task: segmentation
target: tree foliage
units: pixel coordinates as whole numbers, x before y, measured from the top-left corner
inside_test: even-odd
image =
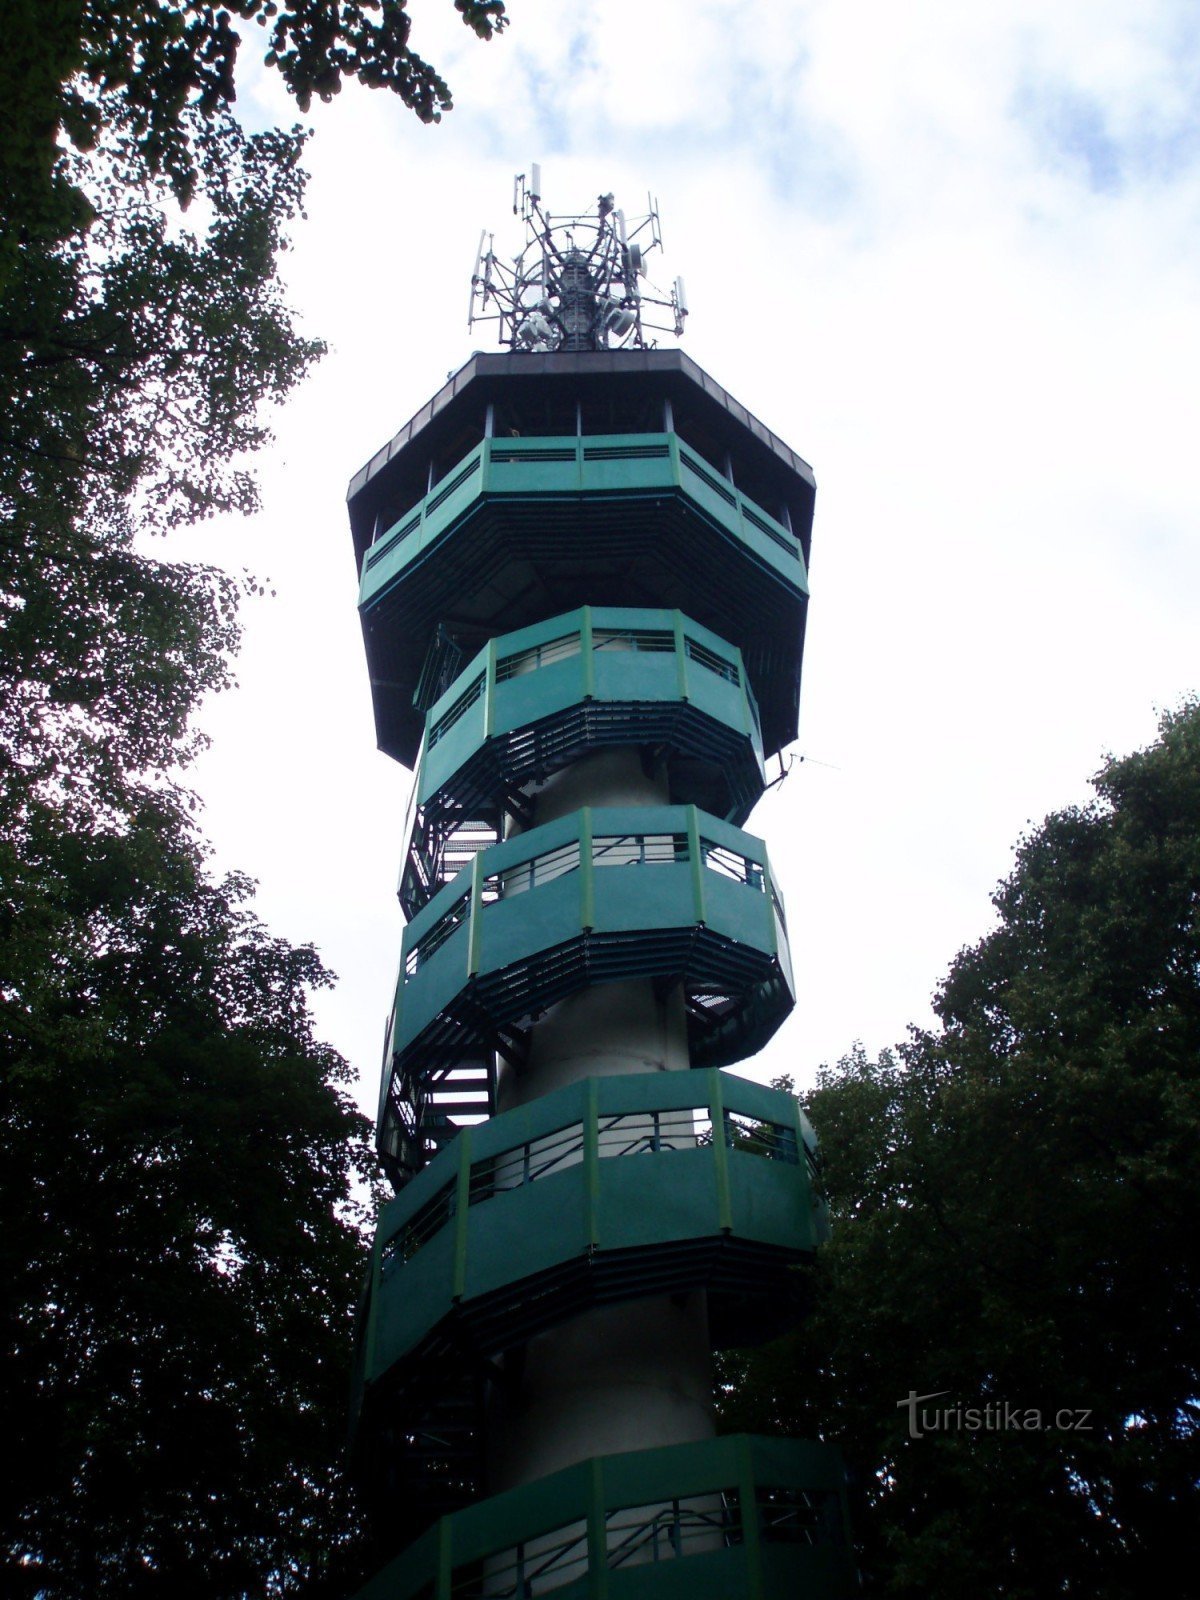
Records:
[[[318,350],[296,332],[275,280],[283,227],[300,202],[299,140],[213,123],[196,134],[210,146],[202,229],[189,232],[116,140],[71,163],[100,205],[85,233],[24,240],[0,300],[0,377],[8,401],[0,431],[0,1228],[5,1462],[0,1478],[0,1548],[5,1592],[77,1600],[94,1595],[262,1595],[314,1584],[345,1552],[352,1526],[339,1469],[353,1304],[362,1254],[356,1195],[366,1174],[366,1124],[345,1094],[346,1064],[312,1037],[307,995],[327,978],[313,951],[270,938],[246,908],[247,881],[211,882],[182,783],[202,695],[228,682],[238,585],[216,572],[152,557],[143,536],[254,499],[242,457],[263,439],[259,406],[288,392]]]
[[[207,155],[195,139],[197,126],[226,112],[236,98],[236,63],[242,39],[238,24],[265,32],[266,64],[276,70],[303,111],[315,97],[328,101],[349,77],[393,92],[425,122],[434,121],[453,104],[448,84],[409,45],[411,21],[403,0],[228,0],[224,8],[203,0],[8,0],[5,16],[5,54],[0,66],[0,193],[6,194],[9,229],[0,250],[0,284],[19,244],[37,237],[63,238],[87,223],[94,203],[60,159],[63,142],[88,153],[107,135],[117,134],[149,178],[166,178],[177,201],[186,205],[203,186]],[[485,40],[505,26],[504,0],[453,0],[465,24]]]
[[[289,394],[324,348],[301,334],[280,290],[279,265],[304,196],[299,131],[247,134],[232,116],[239,22],[269,30],[270,58],[302,105],[352,76],[393,89],[427,119],[450,101],[444,83],[408,46],[409,18],[398,3],[241,0],[222,10],[196,0],[11,0],[0,68],[0,507],[0,760],[10,772],[71,773],[70,783],[111,787],[115,775],[148,766],[176,739],[200,694],[223,683],[234,642],[236,588],[216,574],[155,565],[133,539],[223,512],[253,510],[258,500],[247,458],[269,439],[263,408]],[[485,38],[504,24],[500,0],[455,0],[465,22]]]
[[[256,495],[245,457],[267,437],[259,409],[297,383],[321,347],[297,335],[275,279],[283,226],[300,202],[299,143],[290,136],[245,137],[235,128],[214,129],[206,232],[200,236],[170,225],[159,198],[108,150],[94,158],[89,169],[109,203],[86,237],[26,249],[0,305],[0,379],[8,402],[0,429],[0,773],[0,811],[10,828],[21,805],[35,792],[87,812],[116,804],[138,776],[186,760],[189,719],[203,693],[223,686],[236,639],[236,584],[212,571],[152,559],[144,536],[220,511],[252,509]]]
[[[6,1446],[0,1478],[0,1555],[5,1593],[69,1600],[98,1596],[232,1597],[343,1591],[353,1564],[354,1524],[339,1468],[368,1167],[367,1125],[346,1097],[347,1065],[313,1037],[308,997],[329,978],[312,950],[270,937],[248,909],[248,880],[212,881],[184,786],[201,698],[228,683],[240,585],[220,573],[152,555],[148,536],[257,503],[248,459],[268,438],[264,409],[287,396],[322,350],[299,329],[280,288],[279,265],[304,198],[299,131],[245,132],[232,114],[239,30],[267,29],[268,59],[303,108],[352,77],[393,90],[426,121],[450,104],[448,87],[408,46],[409,17],[395,0],[231,0],[224,10],[196,0],[9,0],[0,66],[0,944],[0,1318]],[[504,23],[500,0],[455,0],[464,21],[485,38]]]
[[[288,1592],[336,1567],[350,1538],[349,1497],[338,1470],[354,1301],[363,1255],[353,1181],[367,1171],[366,1125],[344,1092],[347,1065],[312,1037],[306,992],[328,979],[314,953],[269,937],[245,907],[245,881],[212,884],[172,802],[149,795],[117,825],[81,830],[50,809],[27,821],[18,850],[4,846],[0,922],[0,1263],[6,1445],[0,1481],[0,1526],[7,1595],[235,1596]]]
[[[864,1553],[875,1592],[899,1596],[1086,1595],[1120,1600],[1179,1589],[1200,1499],[1200,1265],[1193,1240],[1200,1189],[1200,707],[1193,703],[1163,718],[1158,743],[1099,772],[1094,803],[1055,814],[1020,842],[1014,870],[995,895],[998,927],[958,957],[934,1002],[940,1026],[874,1061],[858,1050],[822,1075],[808,1107],[823,1139],[835,1227],[818,1276],[817,1314],[797,1337],[730,1370],[729,1420],[840,1437],[857,1472]],[[927,1410],[1002,1406],[1042,1412],[1042,1431],[959,1422],[912,1439],[905,1396],[942,1392]]]

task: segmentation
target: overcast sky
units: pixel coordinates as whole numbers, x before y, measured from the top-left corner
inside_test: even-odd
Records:
[[[551,210],[586,210],[604,189],[632,214],[658,196],[666,250],[650,264],[659,283],[684,275],[691,309],[684,349],[814,466],[818,488],[798,762],[749,823],[768,840],[787,902],[800,995],[791,1020],[749,1070],[807,1080],[859,1037],[874,1051],[929,1018],[928,1000],[957,950],[991,925],[990,896],[1026,823],[1083,798],[1101,758],[1150,741],[1158,712],[1197,688],[1200,258],[1200,9],[1150,0],[954,0],[756,0],[510,0],[511,28],[486,47],[459,24],[449,0],[413,0],[414,45],[449,78],[458,104],[439,126],[425,129],[388,96],[350,90],[314,114],[308,220],[296,228],[288,269],[292,299],[332,352],[278,420],[259,518],[207,528],[175,548],[265,576],[275,595],[248,605],[239,689],[207,707],[213,747],[197,772],[218,861],[260,879],[259,911],[276,931],[317,945],[341,981],[317,1006],[322,1030],[360,1069],[371,1110],[402,925],[394,895],[409,774],[376,753],[344,496],[349,477],[493,331],[466,331],[469,279],[482,226],[515,254],[512,175],[539,160]],[[248,39],[239,105],[247,121],[294,120],[283,95],[255,67]]]

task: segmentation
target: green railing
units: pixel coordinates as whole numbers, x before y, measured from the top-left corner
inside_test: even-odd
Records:
[[[358,1600],[517,1600],[558,1591],[590,1600],[658,1600],[774,1600],[791,1595],[833,1600],[853,1594],[856,1580],[848,1529],[843,1469],[836,1449],[816,1443],[736,1435],[718,1439],[596,1458],[446,1516],[362,1590]]]
[[[720,1271],[739,1272],[735,1246],[750,1249],[766,1290],[761,1251],[778,1252],[792,1260],[812,1252],[828,1233],[827,1212],[818,1177],[816,1137],[793,1096],[712,1069],[588,1079],[461,1131],[381,1212],[373,1248],[361,1379],[371,1383],[424,1341],[439,1322],[453,1314],[471,1321],[473,1303],[485,1307],[490,1327],[497,1323],[496,1295],[509,1291],[523,1297],[522,1283],[576,1261],[591,1261],[589,1293],[620,1299],[622,1283],[601,1284],[603,1254],[641,1249],[669,1275],[679,1269],[672,1249],[683,1245],[694,1262],[697,1241],[726,1238]],[[515,1316],[500,1318],[511,1333]]]
[[[761,840],[691,806],[585,808],[480,851],[465,870],[436,894],[405,929],[394,1038],[397,1053],[414,1040],[468,983],[521,966],[543,951],[578,938],[582,934],[639,935],[698,927],[710,928],[733,946],[773,960],[792,984],[783,909]]]
[[[402,569],[453,528],[481,499],[590,494],[627,495],[677,491],[708,519],[806,592],[807,578],[799,541],[775,518],[733,486],[674,433],[660,434],[533,438],[485,440],[451,470],[432,492],[380,534],[367,552],[363,565],[360,605],[367,608]]]
[[[580,704],[631,704],[644,716],[648,706],[685,703],[748,742],[761,779],[762,752],[757,710],[737,648],[674,610],[586,607],[498,638],[476,655],[429,711],[418,783],[419,802],[424,805],[483,744],[536,724]]]

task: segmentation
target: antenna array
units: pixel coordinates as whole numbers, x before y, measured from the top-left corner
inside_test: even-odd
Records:
[[[472,278],[469,323],[497,321],[500,344],[531,353],[653,347],[655,340],[646,338],[648,329],[682,336],[687,309],[683,280],[677,277],[667,294],[646,279],[646,258],[662,244],[657,205],[648,195],[646,215],[630,219],[616,205],[612,194],[601,195],[593,213],[553,214],[543,207],[540,167],[534,163],[529,174],[515,177],[513,212],[525,221],[526,246],[510,265],[495,254],[494,235],[484,229]]]

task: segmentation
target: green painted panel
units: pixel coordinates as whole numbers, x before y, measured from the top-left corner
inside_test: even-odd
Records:
[[[764,1544],[758,1555],[762,1600],[784,1600],[836,1600],[858,1594],[859,1588],[853,1555],[849,1545],[812,1547],[802,1545]]]
[[[619,458],[598,460],[586,458],[586,450],[596,448],[592,440],[584,439],[585,458],[582,467],[582,488],[588,492],[632,492],[661,485],[670,464],[664,440],[662,457],[641,459]]]
[[[585,1182],[581,1155],[578,1165],[509,1193],[499,1192],[486,1202],[472,1206],[468,1220],[467,1269],[464,1299],[468,1300],[588,1253]]]
[[[486,703],[482,697],[467,710],[448,732],[431,747],[426,739],[418,766],[418,802],[424,806],[454,771],[486,740]]]
[[[486,974],[500,971],[578,935],[583,922],[581,897],[583,882],[581,873],[576,868],[548,883],[484,907],[481,915],[480,960],[479,973]]]
[[[577,438],[573,436],[546,436],[517,440],[496,440],[484,445],[487,452],[486,487],[488,493],[525,496],[578,491],[582,485]]]
[[[774,1162],[733,1149],[728,1152],[730,1179],[730,1215],[733,1235],[784,1247],[816,1249],[812,1193],[807,1181],[798,1181],[796,1166]]]
[[[608,648],[594,650],[595,698],[604,701],[627,701],[650,700],[673,702],[680,700],[675,651],[656,651]]]
[[[744,729],[748,722],[754,733],[755,748],[761,752],[761,740],[754,728],[753,717],[749,713],[750,704],[748,696],[739,684],[731,683],[714,673],[699,667],[692,660],[688,665],[688,701],[707,715],[734,728]]]
[[[590,494],[636,493],[640,490],[650,490],[670,481],[670,459],[665,447],[660,457],[601,460],[587,458],[587,451],[598,448],[594,438],[587,438],[581,442],[584,447],[584,459],[581,463],[581,489]],[[644,436],[638,443],[648,442]]]
[[[453,1179],[457,1163],[455,1151],[446,1151],[419,1172],[405,1185],[404,1189],[381,1207],[377,1221],[377,1233],[387,1240]]]
[[[701,1148],[602,1160],[600,1164],[600,1199],[598,1211],[599,1246],[603,1249],[618,1249],[715,1236],[720,1228],[712,1150]]]
[[[595,908],[593,925],[597,932],[617,932],[690,927],[695,921],[689,865],[674,865],[598,867],[595,873]]]
[[[740,1545],[706,1552],[687,1554],[684,1559],[666,1559],[635,1565],[624,1564],[608,1572],[608,1594],[611,1600],[748,1600],[753,1593],[747,1551]],[[791,1591],[796,1600],[802,1600],[800,1591]]]
[[[606,1117],[697,1109],[711,1115],[718,1098],[727,1110],[753,1120],[790,1126],[797,1113],[793,1096],[727,1072],[717,1073],[715,1069],[694,1069],[687,1072],[632,1074],[585,1080],[550,1093],[527,1105],[497,1115],[472,1129],[472,1156],[478,1163],[583,1122],[590,1093],[594,1093],[599,1116]],[[441,1153],[380,1211],[379,1232],[386,1240],[454,1179],[458,1165],[458,1148],[455,1144]],[[812,1148],[817,1143],[806,1117],[799,1121]]]
[[[373,1361],[366,1378],[372,1380],[385,1371],[426,1336],[431,1326],[430,1309],[436,1305],[439,1317],[448,1311],[451,1303],[454,1268],[454,1228],[449,1226],[429,1242],[408,1262],[395,1264],[381,1273],[377,1298],[370,1314],[374,1332]]]
[[[773,930],[773,913],[769,898],[761,889],[736,882],[716,871],[709,871],[704,874],[704,891],[706,919],[710,925],[738,941],[764,951],[772,950]]]
[[[397,1050],[431,1024],[468,981],[469,926],[465,923],[445,941],[431,959],[402,981],[398,990],[394,1042]]]
[[[583,699],[585,694],[585,657],[582,651],[565,659],[538,666],[537,670],[498,682],[493,732],[500,733],[530,724]]]

